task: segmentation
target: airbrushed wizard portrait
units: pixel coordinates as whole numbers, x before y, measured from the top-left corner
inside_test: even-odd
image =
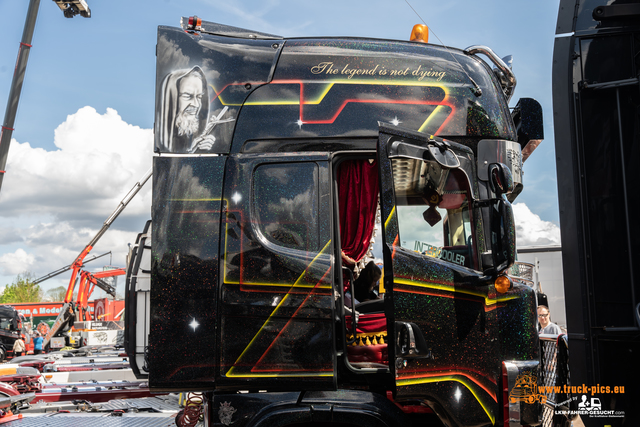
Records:
[[[209,117],[209,101],[207,81],[203,71],[198,65],[188,70],[178,70],[169,74],[164,78],[161,88],[160,107],[158,111],[156,136],[160,151],[166,151],[174,153],[185,153],[208,152],[214,145],[217,139],[211,133],[217,124],[232,121],[232,118],[222,119],[228,110],[225,106],[218,115]]]

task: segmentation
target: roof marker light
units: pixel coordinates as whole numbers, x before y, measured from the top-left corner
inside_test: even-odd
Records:
[[[190,17],[189,17],[187,30],[191,30],[200,31],[202,30],[201,26],[202,22],[201,18],[199,18],[196,16],[192,16]]]
[[[427,25],[421,24],[417,24],[413,27],[410,38],[410,41],[417,42],[428,43],[429,35],[429,29]]]

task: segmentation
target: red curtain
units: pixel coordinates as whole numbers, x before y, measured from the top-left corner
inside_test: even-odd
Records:
[[[386,315],[383,313],[368,313],[366,314],[361,314],[358,316],[356,328],[356,334],[367,333],[378,333],[387,331],[387,326]],[[345,316],[346,324],[346,329],[350,334],[352,330],[352,320],[350,315]]]
[[[352,160],[342,162],[338,171],[338,185],[340,216],[340,236],[343,253],[357,262],[366,254],[375,225],[375,221],[379,189],[378,170],[376,160],[372,164],[366,159]]]

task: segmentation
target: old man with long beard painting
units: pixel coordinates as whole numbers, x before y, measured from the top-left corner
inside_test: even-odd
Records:
[[[226,106],[219,116],[208,120],[209,112],[209,102],[206,78],[201,68],[196,66],[188,70],[178,70],[167,75],[163,81],[161,91],[160,108],[157,109],[158,115],[156,119],[156,134],[160,151],[167,151],[175,153],[192,153],[209,151],[215,143],[215,137],[210,134],[216,124],[232,120],[233,119],[219,120],[227,110]]]

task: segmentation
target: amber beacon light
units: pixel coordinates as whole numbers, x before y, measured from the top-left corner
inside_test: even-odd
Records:
[[[413,28],[411,34],[410,41],[428,43],[429,34],[429,30],[427,25],[420,24],[416,24]]]
[[[506,293],[512,287],[512,283],[509,277],[505,276],[500,276],[496,278],[495,283],[495,288],[497,292],[502,293]]]

